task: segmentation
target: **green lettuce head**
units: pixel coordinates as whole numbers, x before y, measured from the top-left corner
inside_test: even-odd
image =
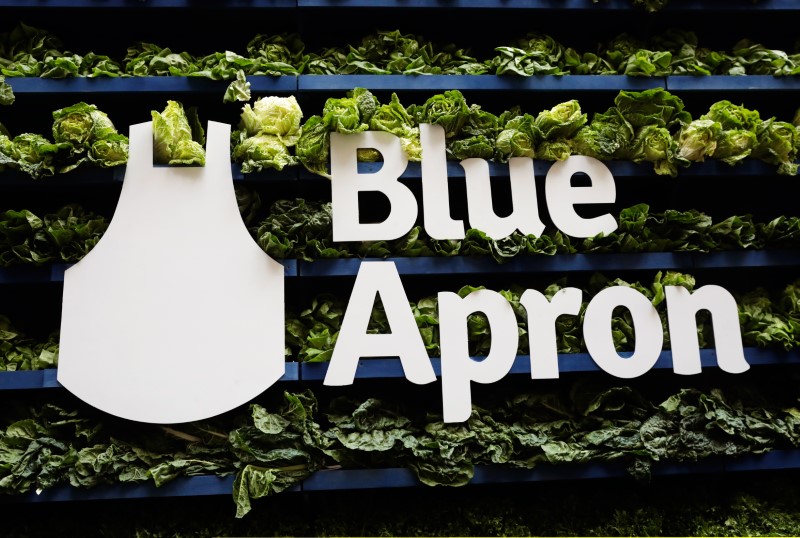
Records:
[[[421,161],[421,146],[419,129],[415,124],[413,119],[400,102],[397,95],[393,92],[390,103],[378,106],[372,115],[369,122],[369,129],[377,131],[383,131],[391,133],[399,137],[403,149],[411,161]]]
[[[615,106],[628,122],[635,128],[651,125],[670,128],[674,126],[681,126],[691,121],[691,116],[684,108],[684,102],[678,97],[661,88],[655,88],[639,92],[621,90],[615,99]]]
[[[537,148],[536,153],[536,157],[544,160],[555,161],[557,160],[562,161],[567,159],[571,154],[571,147],[569,142],[563,138],[558,140],[544,140]]]
[[[778,173],[784,175],[796,175],[798,166],[795,162],[798,155],[798,144],[800,140],[797,129],[793,124],[771,119],[762,122],[757,131],[757,144],[752,155],[765,162],[778,165]]]
[[[470,109],[460,91],[456,90],[452,90],[432,96],[421,106],[415,106],[409,107],[409,112],[413,110],[413,114],[418,124],[424,123],[437,125],[441,125],[444,129],[446,138],[453,138],[458,136],[470,115]]]
[[[52,176],[56,170],[55,163],[61,154],[68,153],[71,146],[67,143],[53,143],[38,134],[25,133],[14,137],[12,141],[13,145],[12,157],[18,165],[20,170],[28,174],[35,179],[47,176]]]
[[[192,139],[192,131],[183,106],[180,102],[169,100],[163,112],[151,111],[153,122],[154,144],[154,159],[156,163],[175,165],[179,164],[188,165],[192,164],[205,166],[205,152],[203,147]]]
[[[449,143],[447,150],[448,154],[457,160],[461,160],[469,158],[476,158],[491,159],[494,154],[495,150],[493,141],[482,135],[478,135],[466,139],[454,140]]]
[[[95,141],[92,145],[89,152],[89,158],[91,162],[102,167],[111,167],[127,163],[128,155],[129,142],[126,136],[120,134],[101,140]]]
[[[462,129],[462,134],[472,136],[477,136],[482,135],[494,139],[502,129],[503,125],[500,124],[500,119],[496,115],[482,109],[479,105],[474,104],[469,107],[470,113],[469,117]]]
[[[352,97],[347,97],[343,98],[328,98],[323,108],[323,117],[330,130],[346,134],[355,133],[365,131],[369,128],[368,124],[362,122],[361,114],[359,108],[359,103],[357,99]]]
[[[719,123],[709,119],[699,119],[693,121],[681,129],[678,138],[678,154],[680,158],[693,162],[703,162],[705,157],[713,155],[717,146],[717,142],[721,132],[721,127]]]
[[[742,106],[736,105],[727,100],[723,100],[715,103],[710,107],[709,112],[701,117],[701,119],[710,119],[714,121],[719,122],[723,130],[738,129],[751,131],[755,133],[761,122],[759,112],[755,110],[750,110]]]
[[[721,132],[718,141],[717,146],[712,156],[717,159],[719,159],[729,165],[733,165],[740,161],[751,154],[757,143],[757,135],[753,132],[749,130],[739,129],[729,129]]]
[[[326,121],[320,116],[315,115],[310,117],[303,126],[301,136],[295,148],[297,159],[311,172],[330,178],[328,170],[328,163],[330,148],[330,133]]]
[[[621,157],[628,154],[634,137],[634,130],[632,126],[622,115],[616,107],[611,107],[604,113],[594,115],[591,124],[582,127],[570,141],[573,154],[589,156],[602,160],[607,160]]]
[[[677,144],[666,128],[651,125],[643,127],[639,130],[633,142],[630,157],[635,162],[651,162],[655,164],[655,170],[657,174],[674,176],[678,173],[674,162],[676,154]]]
[[[297,161],[289,152],[287,147],[277,135],[261,134],[256,136],[247,138],[236,147],[233,154],[235,161],[242,164],[242,173],[258,172],[266,168],[272,168],[280,171],[286,166],[296,165]]]
[[[533,158],[535,154],[535,139],[533,127],[534,121],[534,117],[528,114],[516,117],[508,121],[503,131],[501,131],[496,140],[496,148],[502,159],[507,159],[513,157],[528,157]]]
[[[358,108],[362,123],[369,123],[380,104],[377,98],[368,90],[364,88],[355,88],[354,90],[347,92],[347,97],[355,99]]]
[[[95,105],[80,102],[72,106],[54,111],[53,116],[54,121],[52,129],[53,136],[56,143],[64,142],[70,144],[76,152],[82,152],[89,148],[95,140],[102,140],[118,134],[116,129],[111,121],[105,113],[97,109]]]
[[[587,115],[582,113],[580,106],[577,100],[571,100],[557,105],[551,109],[540,112],[534,123],[535,132],[539,133],[542,140],[555,140],[561,138],[571,138],[587,121]]]
[[[16,168],[17,164],[16,160],[13,156],[14,148],[14,144],[7,134],[0,132],[0,173],[7,168]],[[1,123],[0,127],[2,127]]]
[[[290,96],[286,98],[271,96],[257,99],[252,108],[249,103],[243,107],[239,127],[250,136],[265,134],[277,136],[287,147],[296,144],[300,136],[300,125],[303,114],[294,96]]]

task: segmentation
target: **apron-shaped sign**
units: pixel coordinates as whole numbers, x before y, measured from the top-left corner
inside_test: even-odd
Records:
[[[208,122],[206,167],[153,167],[153,125],[149,122],[130,127],[130,154],[120,199],[110,226],[102,239],[84,259],[66,271],[63,295],[58,382],[93,407],[123,418],[150,423],[178,423],[212,417],[247,402],[277,381],[284,374],[284,266],[268,257],[253,240],[240,217],[232,183],[228,124]]]

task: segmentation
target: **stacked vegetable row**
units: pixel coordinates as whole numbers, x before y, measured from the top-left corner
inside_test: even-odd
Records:
[[[369,130],[389,132],[399,137],[409,160],[418,161],[422,158],[419,124],[427,122],[445,128],[447,157],[458,160],[475,157],[505,162],[513,156],[562,161],[572,154],[585,155],[604,160],[626,160],[652,163],[657,174],[676,176],[679,168],[713,157],[733,166],[749,156],[777,166],[778,174],[795,175],[800,147],[799,113],[791,123],[771,118],[762,120],[758,112],[723,100],[712,105],[707,113],[694,120],[679,97],[661,89],[619,92],[613,106],[589,120],[577,100],[566,101],[534,116],[515,107],[496,115],[468,102],[458,89],[434,95],[420,105],[403,106],[395,93],[385,105],[366,89],[356,88],[343,98],[328,98],[320,115],[314,115],[301,124],[303,113],[295,97],[265,97],[243,107],[238,130],[231,133],[232,159],[241,164],[244,174],[271,168],[281,170],[300,162],[313,173],[329,177],[330,132],[350,134]],[[94,106],[80,103],[54,112],[53,143],[41,135],[27,133],[12,137],[0,124],[0,169],[19,169],[35,178],[70,171],[86,161],[106,168],[127,162],[128,139],[118,133],[106,115]],[[195,107],[185,111],[179,102],[169,101],[163,113],[153,112],[156,152],[159,162],[174,164],[203,164],[204,132]],[[360,150],[360,160],[376,160],[381,157],[375,150]]]
[[[233,492],[239,518],[251,510],[251,499],[278,493],[328,465],[349,468],[405,467],[411,469],[423,484],[457,486],[471,482],[475,465],[487,464],[529,469],[545,465],[576,464],[601,461],[622,463],[634,477],[647,478],[659,462],[699,461],[715,455],[734,456],[800,446],[800,427],[796,385],[784,381],[767,393],[737,381],[734,386],[671,391],[651,399],[632,388],[577,379],[558,391],[541,387],[534,392],[481,396],[466,424],[445,424],[436,410],[423,410],[406,399],[340,397],[319,403],[311,392],[283,394],[283,401],[251,404],[249,413],[233,412],[205,422],[163,427],[119,420],[84,409],[67,409],[51,404],[28,408],[5,406],[0,421],[0,490],[6,493],[22,493],[48,489],[63,483],[85,488],[104,483],[130,483],[151,481],[160,486],[179,476],[236,474]]]
[[[130,46],[122,61],[90,52],[84,55],[64,50],[62,40],[45,30],[19,23],[16,27],[0,36],[0,74],[10,77],[31,76],[47,78],[117,76],[196,76],[219,80],[233,80],[239,71],[247,75],[350,74],[511,74],[527,76],[535,74],[618,74],[649,76],[680,74],[703,75],[739,75],[750,74],[791,75],[800,74],[800,50],[786,51],[774,49],[746,38],[740,39],[729,52],[700,46],[697,35],[693,31],[673,29],[646,39],[627,33],[620,34],[609,41],[597,43],[591,50],[579,51],[556,41],[553,37],[534,31],[510,42],[496,44],[496,56],[480,60],[472,56],[470,50],[456,45],[435,43],[422,36],[394,30],[379,30],[363,36],[359,41],[340,47],[329,47],[309,53],[302,39],[297,33],[259,34],[250,39],[244,56],[228,50],[197,57],[186,51],[179,52],[150,43],[138,42]]]
[[[800,281],[796,281],[777,292],[760,287],[736,295],[743,341],[747,346],[772,347],[790,350],[800,346]],[[342,298],[326,293],[314,298],[309,306],[301,311],[286,313],[286,358],[303,362],[325,362],[330,360],[340,331],[346,305]],[[584,301],[577,316],[560,316],[556,323],[557,350],[560,354],[586,352],[582,331],[583,319],[588,302],[596,293],[609,286],[624,286],[634,288],[650,300],[661,316],[665,348],[669,348],[669,333],[667,329],[664,286],[677,285],[693,290],[697,282],[691,275],[670,271],[657,273],[651,283],[627,282],[618,278],[612,280],[600,274],[593,274],[583,292]],[[8,319],[0,316],[0,370],[32,370],[57,366],[58,334],[53,334],[44,342],[34,340],[12,327]],[[409,304],[421,337],[430,356],[440,356],[438,304],[437,296],[427,296]],[[468,317],[470,355],[478,356],[488,355],[491,343],[491,334],[487,318],[480,312]],[[524,289],[516,286],[499,291],[511,304],[516,314],[519,338],[518,354],[525,355],[529,353],[527,313],[519,302]],[[630,311],[616,312],[611,322],[613,340],[618,351],[634,350],[635,330]],[[698,340],[701,347],[714,347],[714,336],[708,314],[704,310],[698,316]],[[387,334],[391,331],[383,309],[381,304],[373,310],[368,332],[374,334]],[[563,278],[542,290],[548,299],[567,285],[567,279]],[[463,297],[484,286],[463,286],[457,293]]]
[[[595,113],[590,123],[577,100],[570,100],[532,116],[516,107],[496,115],[466,101],[460,91],[453,90],[432,96],[424,104],[404,107],[394,93],[390,103],[382,104],[367,90],[357,87],[344,98],[326,100],[322,115],[310,117],[304,124],[296,149],[297,158],[307,169],[321,175],[328,175],[329,132],[351,133],[369,130],[389,132],[397,136],[410,160],[418,161],[422,159],[418,125],[424,123],[439,125],[444,128],[449,158],[460,160],[474,157],[504,162],[513,157],[527,157],[548,160],[563,160],[572,154],[591,156],[603,160],[624,160],[653,163],[656,174],[676,176],[679,168],[713,157],[733,166],[748,156],[778,166],[779,174],[796,175],[800,135],[795,124],[770,118],[762,121],[758,112],[724,100],[713,104],[707,113],[694,121],[679,97],[659,88],[640,92],[620,91],[611,107],[602,113]],[[362,154],[363,160],[375,160],[379,156],[368,151]],[[800,122],[800,115],[796,115],[794,122]]]

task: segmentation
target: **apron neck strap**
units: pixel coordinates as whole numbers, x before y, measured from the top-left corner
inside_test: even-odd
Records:
[[[153,135],[152,122],[146,122],[130,126],[129,139],[129,150],[128,167],[148,169],[153,168]],[[206,165],[217,162],[230,165],[230,124],[208,121],[206,135]]]

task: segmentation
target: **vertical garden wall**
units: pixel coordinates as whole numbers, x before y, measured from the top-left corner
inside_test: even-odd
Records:
[[[800,7],[788,0],[639,2],[626,0],[502,1],[258,0],[205,3],[182,0],[45,0],[35,3],[0,0],[0,370],[0,495],[9,535],[195,536],[200,535],[690,535],[799,534],[794,480],[800,466],[797,370],[800,329],[798,180],[800,55],[794,30]],[[92,250],[109,226],[125,180],[129,126],[148,121],[171,101],[180,102],[189,117],[184,134],[203,146],[206,121],[231,124],[232,175],[241,216],[256,243],[285,266],[285,375],[248,404],[205,421],[163,425],[127,421],[91,408],[59,385],[57,371],[64,271]],[[330,133],[350,134],[384,131],[396,136],[409,162],[399,180],[416,198],[419,217],[401,237],[370,241],[333,241]],[[411,384],[397,354],[360,359],[352,385],[323,384],[363,260],[394,263],[437,381]],[[512,308],[519,345],[508,373],[492,384],[471,383],[473,411],[465,422],[443,421],[442,350],[454,343],[440,339],[438,292],[468,294],[481,289],[497,291]],[[630,380],[612,376],[589,351],[583,331],[587,304],[616,285],[634,289],[662,320],[663,345],[647,372]],[[614,178],[614,201],[577,207],[582,220],[609,213],[617,224],[614,232],[588,237],[570,236],[551,215],[545,179],[555,164],[580,155],[598,159]],[[668,289],[696,290],[718,285],[734,298],[740,330],[721,330],[705,309],[695,316],[701,372],[685,376],[674,372]],[[465,221],[463,238],[440,238],[425,221],[425,174],[421,124],[443,127],[451,219]],[[537,212],[545,229],[492,238],[475,223],[463,159],[483,159],[491,176],[491,209],[497,216]],[[580,290],[580,307],[552,320],[554,330],[535,327],[523,293],[535,289],[548,302],[566,287]],[[637,316],[622,306],[611,311],[606,327],[621,362],[637,350]],[[487,315],[476,311],[465,318],[469,356],[481,362],[494,347]],[[523,207],[512,205],[511,160],[532,167],[536,196]],[[381,222],[393,209],[385,194],[365,191],[357,202],[362,222]],[[732,374],[718,343],[740,340],[749,370]],[[554,338],[558,375],[541,376],[541,352],[531,341]],[[379,299],[366,331],[389,335],[393,329]],[[358,152],[360,174],[378,172],[383,156],[367,149]],[[204,257],[184,260],[187,276],[219,253],[211,243]],[[572,187],[590,187],[592,179],[576,173]],[[157,129],[155,145],[175,149]],[[221,355],[213,370],[224,371],[227,357]]]

